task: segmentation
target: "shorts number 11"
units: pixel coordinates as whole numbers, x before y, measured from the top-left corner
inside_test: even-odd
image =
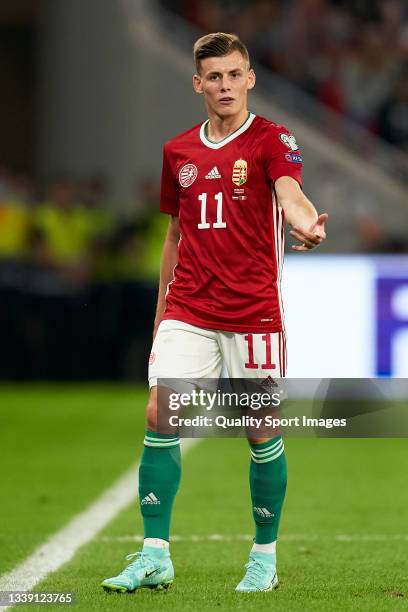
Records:
[[[271,352],[271,333],[265,333],[261,338],[265,345],[265,363],[261,364],[261,369],[276,369],[276,364],[273,364],[271,360],[272,357]],[[248,360],[245,364],[245,368],[250,369],[259,369],[259,364],[255,363],[254,358],[253,338],[253,334],[248,334],[243,337],[247,343],[248,347]]]

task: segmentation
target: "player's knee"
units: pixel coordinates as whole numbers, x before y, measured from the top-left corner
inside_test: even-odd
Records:
[[[147,428],[151,431],[157,431],[157,387],[152,387],[149,398],[146,408],[146,414]]]

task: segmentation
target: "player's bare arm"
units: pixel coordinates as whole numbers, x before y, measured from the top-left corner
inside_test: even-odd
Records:
[[[317,211],[312,203],[304,194],[296,180],[288,176],[281,176],[275,183],[275,189],[278,201],[284,211],[286,219],[292,227],[290,234],[302,244],[292,246],[292,250],[303,251],[311,250],[319,246],[326,237],[325,226],[328,216],[326,213],[318,215]]]
[[[174,269],[178,260],[178,245],[180,236],[179,223],[179,218],[171,215],[166,236],[163,247],[162,257],[161,261],[160,280],[153,334],[153,339],[155,336],[159,325],[162,319],[165,308],[165,297],[168,285],[173,278]]]

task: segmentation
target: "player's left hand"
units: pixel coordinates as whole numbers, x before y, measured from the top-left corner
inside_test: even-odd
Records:
[[[328,214],[324,213],[319,215],[317,220],[308,231],[294,226],[289,233],[301,243],[300,245],[293,245],[291,249],[298,251],[306,251],[311,250],[319,246],[326,237],[325,224],[328,218]]]

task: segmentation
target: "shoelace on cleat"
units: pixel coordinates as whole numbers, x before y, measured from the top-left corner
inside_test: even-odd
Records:
[[[146,569],[152,566],[152,561],[150,557],[146,553],[141,552],[137,552],[126,555],[125,559],[131,561],[129,560],[136,559],[126,567],[121,573],[126,576],[132,577],[133,572],[138,569]]]
[[[264,577],[265,569],[265,565],[259,561],[252,558],[245,566],[247,570],[246,574],[244,579],[247,584],[254,587],[259,588],[259,579],[262,579]]]

